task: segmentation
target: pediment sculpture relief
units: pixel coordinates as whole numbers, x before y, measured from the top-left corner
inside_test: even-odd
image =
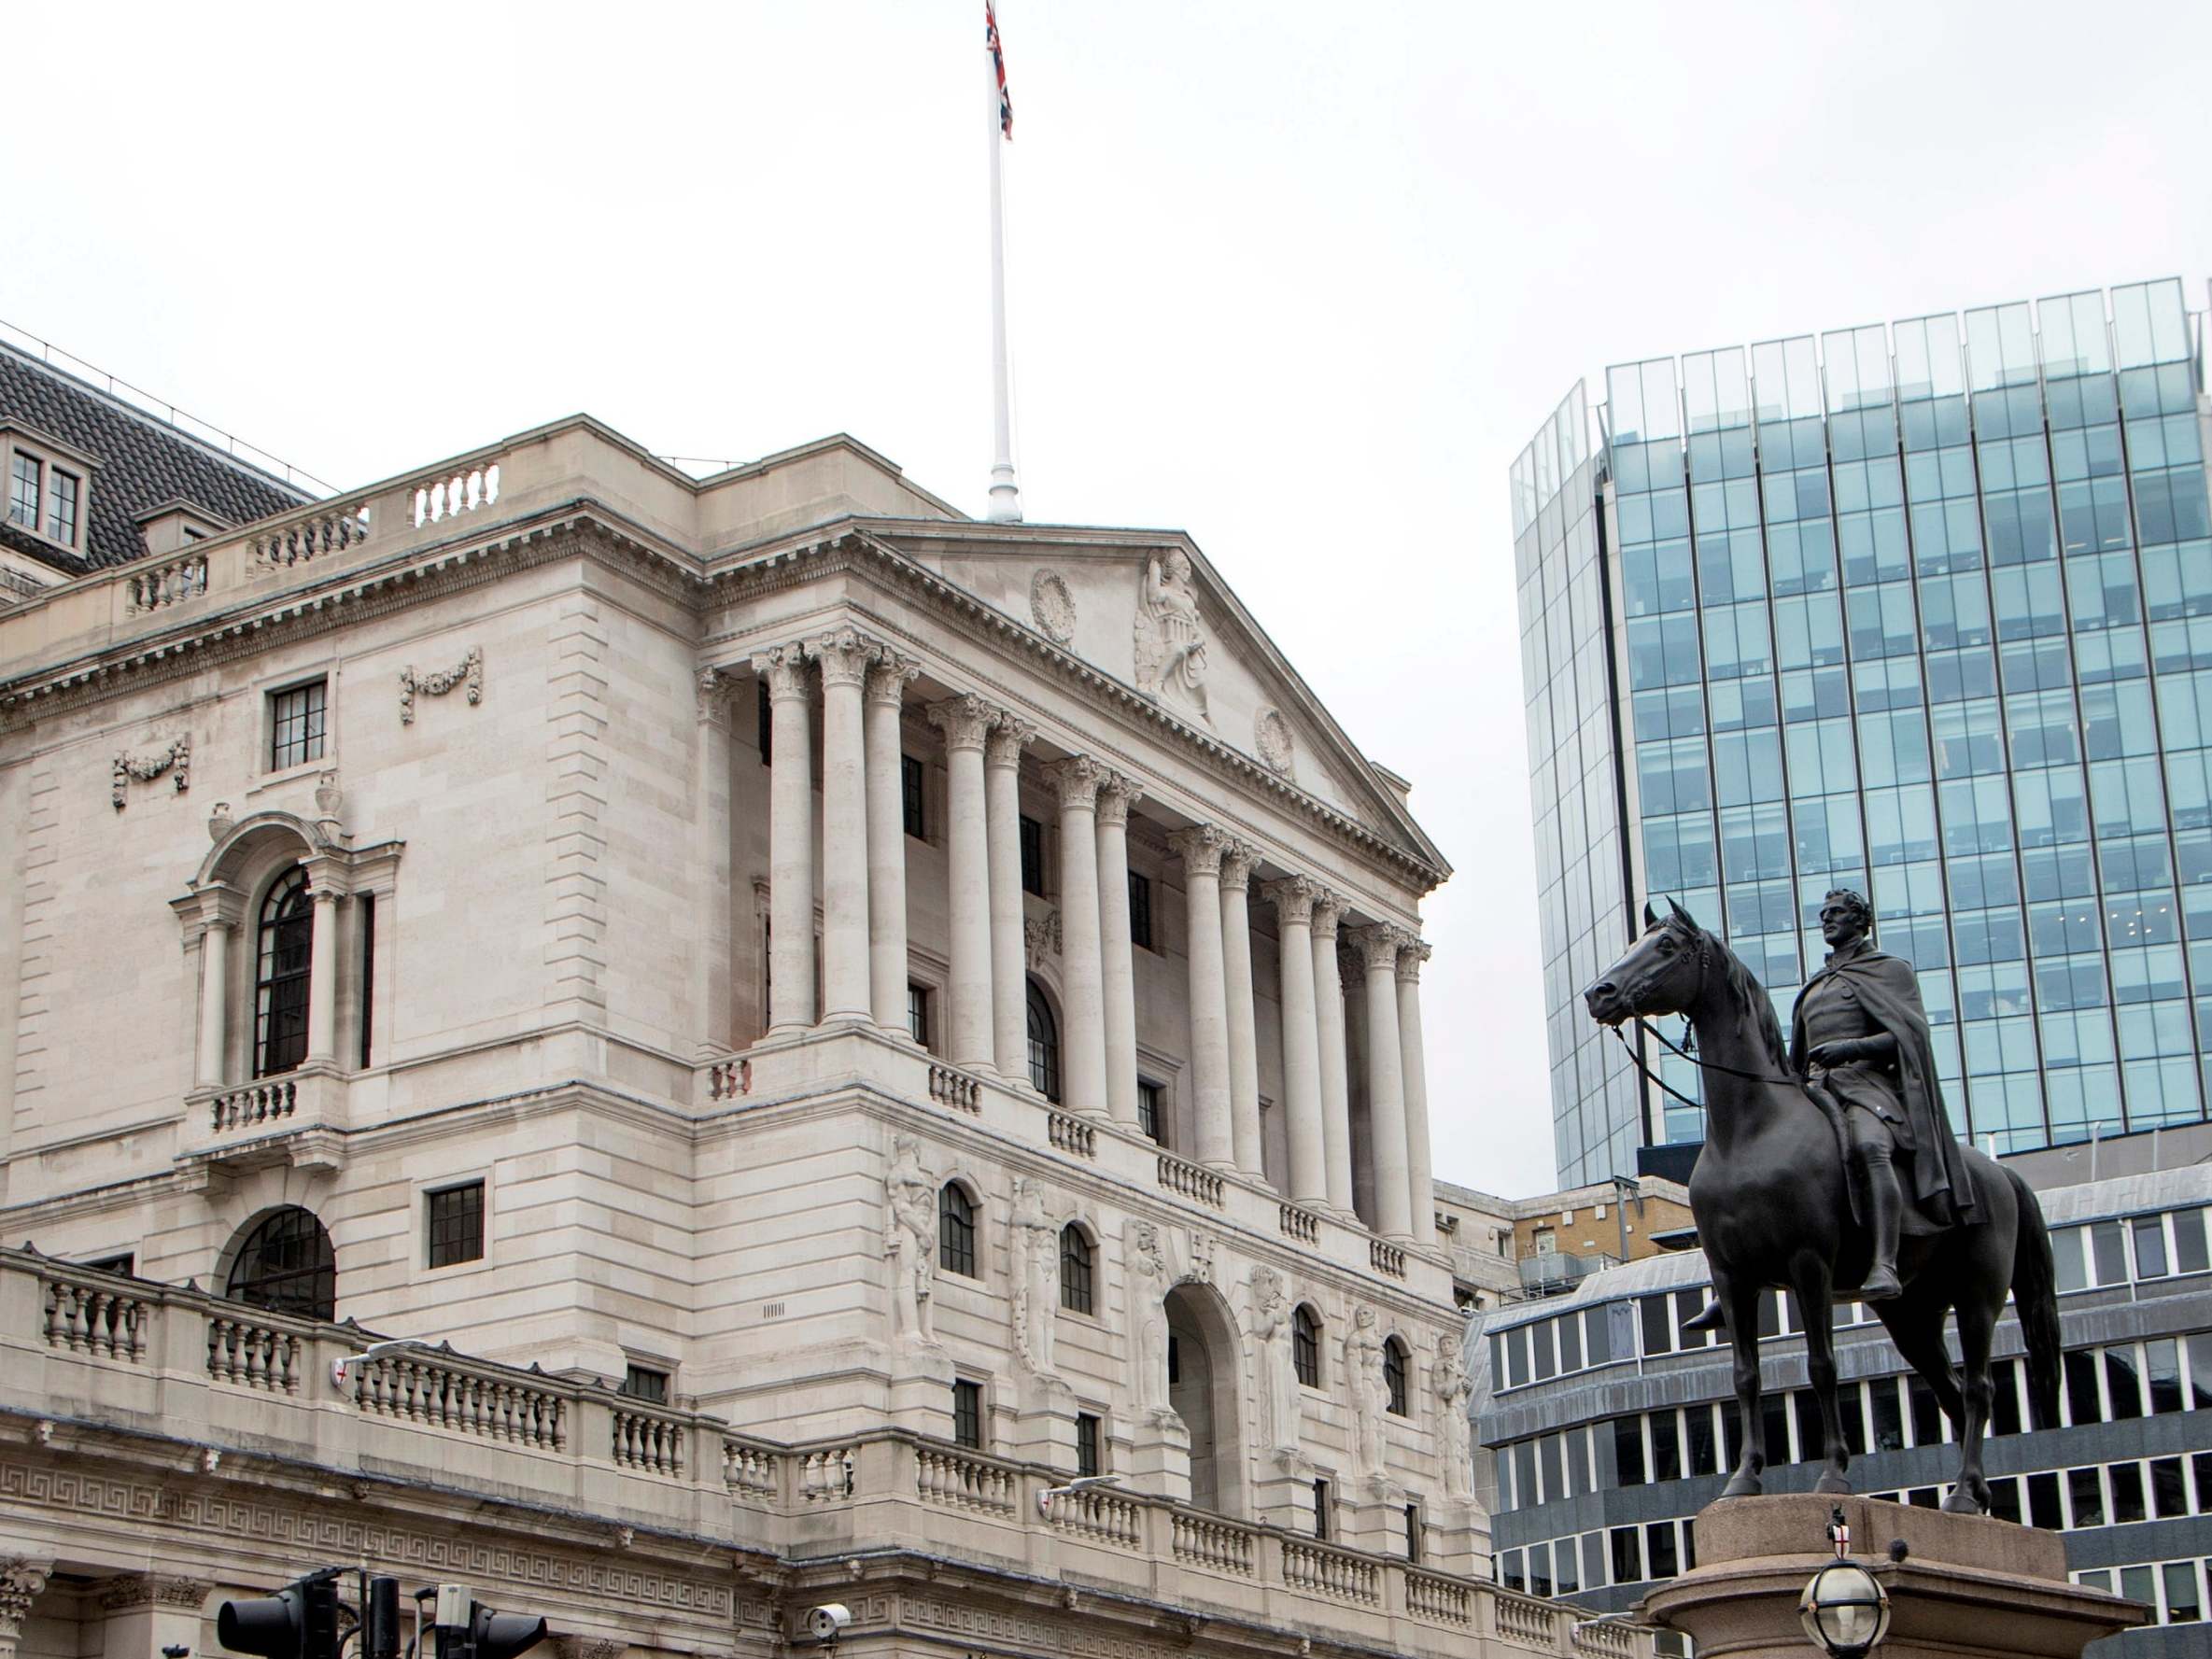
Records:
[[[1190,558],[1182,550],[1171,548],[1147,561],[1134,627],[1137,689],[1155,699],[1189,708],[1210,726],[1206,690],[1207,650]]]

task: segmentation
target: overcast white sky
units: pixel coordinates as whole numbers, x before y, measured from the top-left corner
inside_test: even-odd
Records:
[[[1415,780],[1414,807],[1459,872],[1430,903],[1425,996],[1438,1174],[1501,1193],[1541,1191],[1553,1178],[1506,487],[1510,461],[1571,382],[1616,361],[2174,274],[2201,309],[2212,263],[2212,6],[2119,4],[1640,6],[1006,0],[1000,14],[1017,119],[1013,178],[1021,478],[1032,520],[1186,527],[1367,752]],[[662,453],[745,458],[843,429],[969,511],[981,511],[989,464],[981,0],[721,4],[703,7],[30,7],[9,21],[9,59],[66,71],[8,77],[0,316],[347,488],[583,409]]]

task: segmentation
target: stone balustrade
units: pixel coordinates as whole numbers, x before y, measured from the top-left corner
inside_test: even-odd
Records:
[[[204,554],[195,552],[161,561],[130,567],[123,583],[127,612],[134,615],[167,608],[206,592],[208,582],[208,564]]]
[[[1162,1151],[1156,1156],[1156,1176],[1158,1184],[1162,1189],[1217,1209],[1224,1207],[1225,1182],[1222,1175]]]
[[[210,1131],[218,1134],[277,1123],[293,1117],[297,1103],[297,1082],[288,1076],[259,1081],[217,1094],[210,1102]]]
[[[1061,1111],[1054,1111],[1050,1114],[1049,1137],[1050,1145],[1056,1149],[1073,1156],[1087,1159],[1096,1159],[1096,1138],[1093,1126],[1084,1119]]]
[[[1406,1277],[1406,1253],[1402,1248],[1380,1239],[1370,1239],[1370,1264],[1374,1271],[1388,1276],[1402,1280]]]
[[[785,1445],[741,1434],[709,1413],[629,1400],[599,1384],[508,1367],[443,1349],[402,1350],[356,1363],[338,1385],[330,1362],[359,1353],[372,1333],[243,1306],[206,1293],[65,1264],[24,1249],[0,1249],[0,1411],[43,1416],[59,1398],[81,1422],[130,1424],[125,1453],[166,1472],[182,1454],[246,1480],[260,1457],[344,1482],[362,1475],[459,1482],[516,1495],[552,1515],[684,1529],[752,1549],[818,1551],[882,1525],[882,1505],[916,1506],[905,1527],[947,1554],[999,1561],[1033,1557],[1042,1529],[1059,1559],[1088,1581],[1140,1596],[1156,1595],[1161,1572],[1182,1572],[1192,1596],[1264,1622],[1350,1638],[1388,1617],[1400,1652],[1445,1655],[1480,1638],[1496,1652],[1635,1659],[1650,1652],[1646,1632],[1618,1624],[1582,1627],[1557,1606],[1470,1580],[1117,1487],[1065,1492],[1066,1471],[960,1447],[888,1427],[842,1440]],[[160,1390],[178,1385],[195,1416],[148,1437],[145,1424],[170,1421]]]
[[[295,516],[251,539],[253,564],[262,569],[288,569],[331,554],[343,552],[369,540],[370,518],[367,509],[357,506]]]
[[[1278,1204],[1278,1228],[1283,1235],[1298,1243],[1312,1244],[1318,1242],[1321,1219],[1316,1213],[1286,1202]]]
[[[928,1069],[928,1090],[931,1100],[971,1113],[979,1112],[981,1084],[978,1079],[953,1067],[933,1062]]]

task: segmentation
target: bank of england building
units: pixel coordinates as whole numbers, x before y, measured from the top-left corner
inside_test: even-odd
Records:
[[[1629,1637],[1487,1583],[1487,1522],[1472,1495],[1459,1317],[1430,1199],[1419,901],[1447,872],[1395,776],[1360,752],[1184,535],[974,522],[841,436],[697,479],[581,416],[348,494],[319,495],[12,350],[0,355],[0,1628],[20,1659],[215,1651],[212,1609],[326,1564],[466,1584],[486,1604],[545,1614],[567,1658],[782,1652],[818,1604],[847,1606],[846,1648],[872,1652],[1630,1652]]]

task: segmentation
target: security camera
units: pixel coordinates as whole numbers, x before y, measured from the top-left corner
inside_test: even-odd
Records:
[[[825,1645],[835,1643],[840,1632],[852,1623],[852,1613],[845,1605],[833,1603],[815,1607],[808,1613],[808,1630],[816,1641]]]

